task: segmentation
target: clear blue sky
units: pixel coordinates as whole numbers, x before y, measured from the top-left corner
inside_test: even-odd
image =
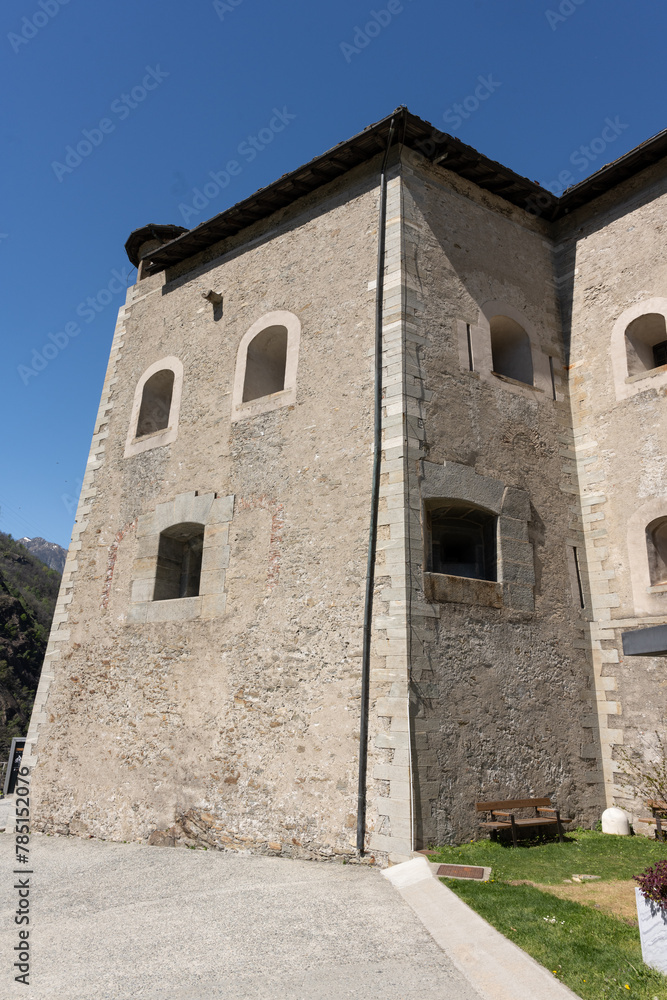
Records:
[[[334,3],[263,0],[119,0],[106,4],[69,0],[4,0],[0,17],[0,82],[5,104],[2,126],[0,253],[4,283],[2,309],[0,529],[17,537],[41,535],[67,547],[121,295],[115,273],[131,270],[122,246],[132,230],[148,222],[181,224],[194,195],[230,159],[240,159],[243,171],[189,224],[194,226],[402,105],[533,180],[555,185],[564,171],[579,180],[665,127],[664,68],[667,9],[653,0],[402,0],[338,0]],[[238,145],[267,126],[276,108],[296,117],[253,159],[238,154]],[[596,157],[576,152],[601,136],[608,118],[617,123],[617,137]],[[492,92],[464,119],[454,105],[473,107],[480,76]],[[81,163],[65,151],[84,141]],[[66,325],[79,331],[65,344]],[[364,31],[375,10],[378,26]]]

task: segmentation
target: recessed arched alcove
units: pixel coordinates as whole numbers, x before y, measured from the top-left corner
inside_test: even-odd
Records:
[[[244,403],[282,391],[285,387],[285,379],[288,339],[288,332],[286,326],[276,325],[267,328],[258,333],[248,345],[242,401]]]
[[[495,315],[490,318],[491,347],[494,373],[504,376],[529,385],[533,385],[533,365],[530,340],[526,331],[516,320],[504,315]]]
[[[162,369],[151,376],[144,384],[141,405],[137,424],[136,437],[138,438],[168,427],[174,384],[174,371],[170,369]]]
[[[661,366],[667,363],[667,328],[664,315],[657,313],[645,313],[628,324],[625,333],[625,340],[628,376],[635,376]]]

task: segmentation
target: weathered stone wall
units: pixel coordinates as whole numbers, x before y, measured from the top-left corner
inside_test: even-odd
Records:
[[[66,610],[55,625],[48,670],[33,723],[35,816],[39,827],[110,838],[206,843],[307,856],[354,855],[356,812],[361,645],[372,448],[374,289],[377,237],[377,164],[373,163],[297,204],[175,271],[141,281],[131,292],[119,324],[75,534],[80,548],[66,569]],[[210,570],[225,584],[215,611],[192,620],[136,621],[147,605],[130,605],[131,593],[143,593],[141,579],[157,508],[178,498],[177,509],[191,509],[194,492],[234,498],[231,522],[216,515]],[[295,403],[232,423],[231,398],[239,341],[254,322],[273,311],[290,311],[300,320],[301,332]],[[136,383],[148,367],[162,357],[178,357],[184,369],[178,436],[172,443],[123,457]],[[218,322],[201,294],[211,288],[224,294],[224,316]],[[372,744],[369,769],[388,759],[388,749]],[[371,777],[370,830],[376,825],[372,797],[385,784]]]
[[[41,829],[157,843],[193,843],[319,858],[355,856],[362,625],[372,462],[375,296],[379,162],[378,158],[168,272],[138,282],[120,312],[58,604],[29,734],[36,824]],[[667,592],[647,589],[644,526],[667,508],[664,444],[667,370],[637,381],[624,374],[624,324],[642,309],[667,312],[664,269],[658,251],[665,206],[663,173],[645,173],[554,227],[408,150],[393,153],[388,177],[383,326],[382,468],[371,671],[367,847],[381,864],[409,856],[412,848],[476,835],[475,800],[548,794],[580,824],[593,824],[606,800],[628,804],[615,778],[614,746],[643,747],[666,713],[660,660],[622,661],[620,630],[666,620]],[[480,504],[498,518],[499,580],[475,582],[425,573],[425,508],[440,497]],[[236,359],[246,333],[265,316],[286,317],[296,379],[267,404],[242,402]],[[151,601],[160,530],[182,521],[205,524],[201,596],[162,602]],[[132,440],[139,381],[162,359],[174,373],[180,399],[178,419],[149,442]],[[494,374],[488,320],[499,313],[520,322],[530,336],[534,385]],[[222,318],[203,297],[210,289],[224,295]]]
[[[421,341],[416,358],[420,400],[422,462],[411,483],[412,553],[412,678],[417,842],[459,841],[477,834],[475,800],[547,795],[578,822],[586,825],[600,816],[601,792],[596,729],[590,718],[593,708],[592,672],[585,656],[579,602],[571,584],[568,545],[572,498],[561,452],[570,417],[562,391],[563,353],[550,241],[544,224],[455,176],[411,155],[404,169],[407,234],[406,264]],[[464,483],[480,504],[491,508],[492,482],[499,493],[502,607],[483,606],[468,590],[467,603],[427,601],[423,589],[424,547],[423,502],[438,491],[424,485],[446,475],[442,496],[463,496]],[[491,374],[482,315],[489,301],[494,312],[520,315],[532,339],[536,387],[521,386]],[[475,371],[469,370],[465,325],[471,326]],[[546,374],[552,357],[557,400]],[[520,509],[528,504],[527,524]],[[519,507],[506,507],[512,496]]]
[[[643,754],[654,742],[654,730],[663,732],[667,706],[664,659],[622,656],[621,631],[636,627],[664,623],[667,618],[667,592],[649,592],[645,525],[667,512],[667,370],[661,368],[642,378],[628,377],[624,332],[629,322],[644,312],[667,312],[667,273],[662,252],[667,210],[667,179],[664,165],[659,165],[637,175],[560,223],[558,237],[559,267],[566,330],[570,344],[570,372],[574,444],[578,467],[581,509],[580,534],[586,555],[586,583],[591,655],[595,671],[607,804],[620,804],[636,816],[645,815],[645,809],[624,786],[617,761],[619,744]]]

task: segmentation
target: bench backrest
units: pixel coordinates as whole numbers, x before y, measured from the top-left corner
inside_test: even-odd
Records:
[[[548,798],[536,798],[532,799],[508,800],[485,802],[476,802],[476,811],[488,811],[504,809],[514,809],[538,807],[551,807],[551,800]]]

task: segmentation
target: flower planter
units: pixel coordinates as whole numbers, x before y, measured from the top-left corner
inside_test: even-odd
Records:
[[[655,902],[646,898],[640,889],[636,887],[635,891],[643,961],[647,965],[663,974],[667,974],[667,909]]]

